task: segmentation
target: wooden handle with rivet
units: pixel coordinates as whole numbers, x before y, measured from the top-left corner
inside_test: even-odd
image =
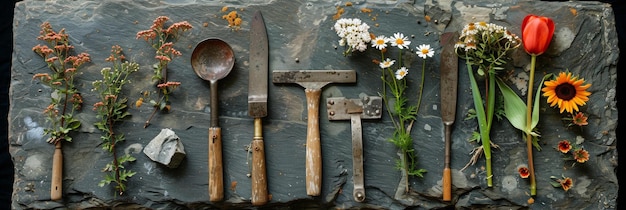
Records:
[[[217,127],[209,127],[208,152],[208,156],[209,178],[209,194],[211,202],[221,201],[224,196],[223,177],[222,154],[221,128]]]
[[[51,179],[51,200],[58,200],[62,199],[62,183],[63,175],[62,177],[63,163],[63,156],[62,152],[61,141],[59,141],[55,143],[55,150],[53,156],[52,174]]]
[[[254,123],[254,134],[251,146],[252,154],[252,169],[251,173],[252,191],[252,198],[251,203],[256,206],[265,205],[268,201],[268,195],[267,184],[266,169],[264,149],[264,145],[262,133],[262,122],[261,118],[255,118]]]

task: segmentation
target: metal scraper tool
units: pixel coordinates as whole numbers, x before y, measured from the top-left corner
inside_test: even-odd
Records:
[[[358,99],[347,99],[343,97],[335,97],[327,99],[327,111],[329,120],[350,120],[351,124],[352,140],[353,170],[353,181],[354,185],[353,196],[355,201],[362,202],[365,200],[364,177],[363,162],[362,129],[361,122],[362,119],[380,119],[382,115],[382,98],[375,96],[364,96]]]

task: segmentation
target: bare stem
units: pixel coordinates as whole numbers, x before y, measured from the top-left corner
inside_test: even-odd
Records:
[[[532,150],[532,137],[531,133],[532,117],[532,109],[533,99],[532,99],[534,76],[536,60],[536,55],[531,55],[531,66],[529,79],[528,84],[527,104],[526,117],[526,127],[527,131],[526,136],[527,150],[528,160],[528,164],[530,175],[530,186],[531,196],[536,196],[536,181],[534,171],[533,157]]]
[[[159,108],[155,106],[153,111],[150,116],[146,121],[144,125],[144,128],[147,128],[150,124],[150,122],[153,117],[156,113]]]

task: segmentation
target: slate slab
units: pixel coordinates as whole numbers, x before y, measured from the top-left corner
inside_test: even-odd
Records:
[[[356,98],[360,94],[374,95],[381,91],[380,70],[370,61],[379,56],[375,50],[344,58],[337,36],[331,28],[339,6],[346,11],[342,16],[360,18],[373,26],[370,32],[389,35],[399,31],[411,37],[412,49],[419,44],[430,44],[437,52],[432,60],[427,61],[424,100],[412,131],[420,166],[428,171],[423,178],[409,177],[410,193],[405,193],[402,184],[406,178],[395,167],[397,149],[387,140],[394,131],[389,117],[385,113],[380,121],[363,121],[364,172],[367,197],[363,204],[352,200],[350,124],[342,121],[330,122],[324,114],[320,115],[323,161],[323,184],[321,197],[307,197],[304,182],[306,116],[305,96],[297,85],[269,85],[269,117],[263,118],[269,191],[272,197],[266,208],[327,208],[426,209],[450,207],[462,208],[615,209],[618,186],[615,171],[617,160],[615,129],[617,124],[616,91],[616,66],[618,52],[613,13],[609,5],[593,2],[482,1],[471,3],[459,1],[354,1],[351,7],[336,1],[188,1],[176,0],[154,1],[60,1],[21,1],[15,8],[13,69],[11,81],[10,144],[16,171],[12,204],[14,209],[94,208],[173,209],[250,208],[250,156],[246,148],[252,139],[252,119],[247,116],[248,24],[254,10],[263,10],[270,41],[270,69],[357,69],[357,84],[328,86],[323,90],[321,102],[330,97]],[[541,151],[535,153],[538,189],[534,204],[528,204],[528,181],[517,176],[517,166],[526,162],[525,144],[517,131],[503,119],[494,125],[492,139],[500,148],[493,151],[494,187],[486,188],[483,159],[461,171],[470,158],[469,153],[478,145],[467,141],[477,127],[475,120],[463,120],[473,106],[465,66],[461,61],[457,117],[452,136],[453,202],[441,202],[441,173],[443,165],[443,128],[439,114],[439,35],[445,31],[459,31],[467,22],[488,21],[502,25],[519,35],[522,18],[529,13],[548,16],[555,20],[557,30],[549,51],[537,59],[540,74],[568,70],[592,83],[590,100],[583,109],[589,116],[589,125],[582,130],[567,126],[556,110],[541,102]],[[128,109],[132,116],[119,125],[127,140],[119,149],[138,158],[128,168],[138,173],[129,180],[127,194],[116,197],[112,188],[96,186],[104,175],[100,170],[112,157],[100,148],[100,133],[92,124],[96,121],[95,112],[85,108],[78,116],[83,124],[73,143],[64,144],[64,200],[49,201],[51,161],[53,146],[47,143],[41,131],[47,125],[41,113],[49,102],[50,90],[31,77],[36,73],[49,71],[45,63],[30,49],[38,43],[39,25],[48,20],[56,30],[65,28],[77,52],[89,52],[93,61],[84,68],[78,82],[87,108],[97,100],[90,90],[92,80],[98,79],[111,45],[122,45],[128,58],[142,64],[141,70],[134,75],[125,93],[133,101],[141,96],[141,91],[154,89],[150,76],[155,53],[145,41],[134,39],[137,32],[149,28],[155,18],[162,15],[170,16],[170,23],[187,20],[195,28],[179,39],[175,46],[183,53],[168,66],[170,80],[183,82],[172,96],[172,112],[156,115],[149,128],[142,127],[152,110],[149,106]],[[209,103],[209,84],[196,76],[190,65],[190,55],[196,43],[209,37],[220,38],[229,43],[235,52],[236,63],[232,72],[220,82],[220,124],[223,130],[225,202],[213,203],[208,202],[207,136],[210,114]],[[162,128],[170,128],[179,136],[186,148],[187,158],[175,169],[157,164],[140,152]],[[530,58],[522,49],[513,55],[510,81],[516,91],[525,92]],[[562,139],[581,142],[590,153],[589,163],[572,165],[554,147]],[[411,71],[409,95],[415,95],[421,60],[411,52],[405,57]],[[243,20],[240,30],[231,29],[222,18],[224,5],[239,13]],[[550,177],[562,175],[574,178],[574,187],[567,192],[549,185]],[[327,113],[323,105],[319,113]]]

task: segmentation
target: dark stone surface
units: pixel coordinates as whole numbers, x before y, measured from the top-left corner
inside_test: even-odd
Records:
[[[252,120],[247,114],[248,25],[253,12],[259,9],[263,11],[270,40],[270,69],[357,69],[358,84],[330,85],[324,88],[321,102],[330,97],[356,98],[360,94],[374,95],[382,90],[378,67],[370,62],[379,56],[373,50],[345,58],[337,44],[338,37],[331,29],[336,8],[345,4],[332,1],[253,1],[246,3],[235,1],[61,1],[27,1],[16,4],[14,25],[14,49],[9,124],[10,150],[16,169],[12,207],[16,209],[36,209],[113,207],[168,209],[250,207],[250,162],[246,147],[252,139]],[[424,178],[410,178],[411,193],[403,194],[401,173],[394,168],[398,150],[387,140],[393,131],[389,117],[385,113],[381,121],[363,121],[364,164],[367,199],[364,204],[352,201],[350,123],[345,121],[329,121],[324,114],[320,115],[323,161],[323,193],[317,198],[307,196],[304,184],[305,137],[307,116],[303,89],[296,85],[270,85],[269,116],[263,119],[269,190],[273,200],[266,207],[315,207],[402,209],[409,207],[429,209],[446,207],[469,208],[495,207],[551,209],[615,209],[618,186],[615,171],[617,160],[615,130],[617,123],[617,110],[615,106],[617,42],[612,11],[609,5],[592,2],[503,2],[481,1],[471,4],[455,1],[359,1],[346,8],[345,17],[358,17],[373,26],[369,32],[388,35],[399,32],[412,37],[411,49],[420,44],[430,44],[436,51],[434,59],[428,60],[423,104],[412,132],[420,166],[428,171]],[[467,141],[477,126],[475,120],[464,120],[468,110],[473,107],[465,65],[461,62],[457,120],[453,129],[452,162],[454,186],[453,203],[442,202],[440,184],[443,161],[443,128],[439,115],[438,36],[445,31],[459,31],[468,21],[490,21],[504,26],[519,35],[521,20],[530,13],[548,16],[556,21],[556,34],[548,52],[538,58],[538,74],[568,70],[592,83],[590,101],[582,108],[589,116],[589,125],[582,130],[567,128],[557,111],[542,101],[540,125],[542,151],[534,152],[539,194],[532,205],[527,204],[528,180],[519,178],[515,167],[526,162],[525,144],[519,132],[503,120],[493,126],[492,139],[501,148],[493,150],[494,188],[486,188],[483,159],[461,172],[476,144]],[[129,180],[128,192],[123,196],[114,196],[113,188],[96,186],[104,174],[100,171],[111,157],[100,148],[100,133],[92,124],[96,121],[95,112],[85,108],[79,115],[83,125],[74,142],[64,144],[64,200],[57,202],[49,200],[52,147],[38,131],[46,124],[41,112],[49,103],[50,89],[31,78],[35,73],[48,72],[46,65],[30,48],[38,44],[39,24],[48,20],[56,30],[65,28],[77,52],[89,52],[93,61],[82,69],[79,86],[87,107],[97,99],[91,90],[91,81],[99,78],[111,45],[122,45],[127,56],[143,66],[134,76],[126,94],[132,102],[140,96],[140,91],[154,89],[150,77],[154,53],[148,44],[135,38],[135,32],[149,28],[155,18],[162,15],[170,16],[170,23],[187,20],[195,27],[175,44],[183,54],[168,66],[170,80],[184,83],[172,96],[172,112],[157,115],[146,130],[142,125],[152,110],[149,106],[128,109],[133,115],[119,126],[127,140],[119,150],[131,153],[138,159],[128,167],[138,173]],[[223,130],[225,203],[208,203],[207,132],[209,124],[209,84],[195,75],[189,61],[195,43],[210,37],[220,38],[229,43],[235,52],[236,64],[231,73],[220,82],[220,124]],[[172,128],[183,141],[187,155],[178,168],[171,169],[152,161],[140,151],[163,128]],[[591,157],[589,162],[572,167],[554,147],[561,139],[582,140]],[[514,54],[512,79],[524,87],[530,58],[522,49]],[[244,21],[240,30],[231,30],[221,17],[223,5],[237,10]],[[417,78],[421,61],[412,53],[408,53],[411,90],[408,94],[415,95]],[[572,176],[575,186],[568,192],[550,186],[550,176]],[[359,8],[371,8],[372,13],[361,13]],[[431,21],[424,20],[425,15],[431,16]],[[319,113],[326,113],[323,105]]]

